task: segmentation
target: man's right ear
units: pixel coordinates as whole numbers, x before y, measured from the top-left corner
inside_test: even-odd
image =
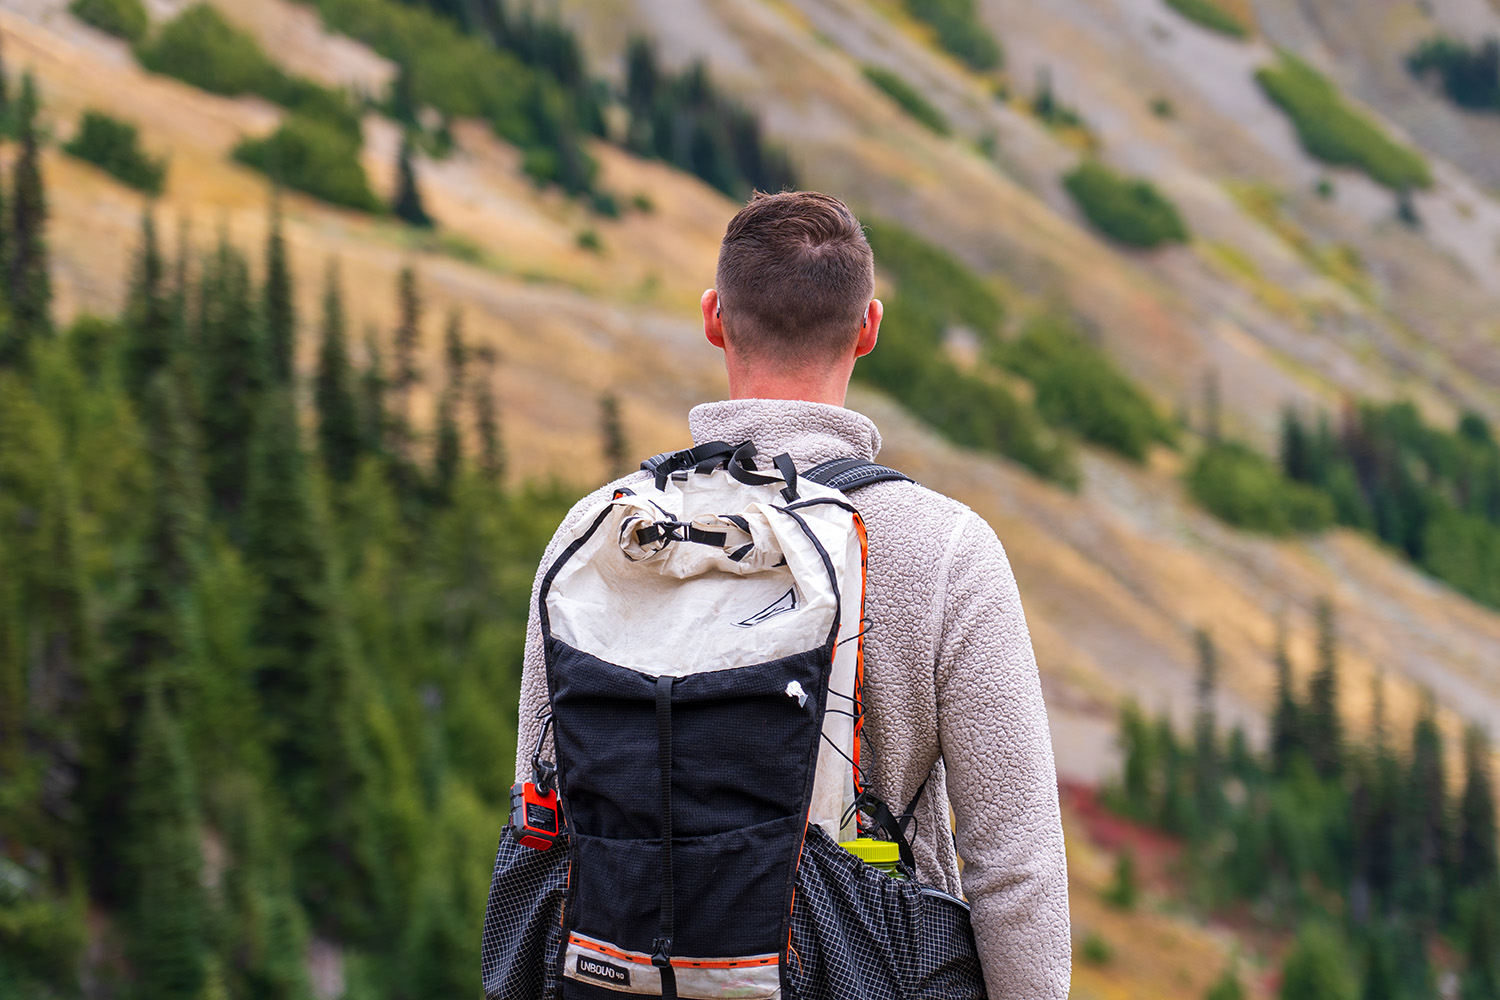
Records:
[[[722,350],[725,346],[722,317],[722,310],[717,291],[711,288],[704,292],[701,299],[701,305],[704,322],[704,330],[706,339],[716,347]]]

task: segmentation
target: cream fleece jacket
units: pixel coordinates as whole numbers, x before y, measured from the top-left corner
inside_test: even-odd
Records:
[[[865,487],[851,497],[866,523],[869,537],[863,774],[877,795],[899,812],[931,774],[917,812],[914,846],[921,881],[968,898],[990,1000],[1052,1000],[1069,995],[1071,939],[1065,858],[1052,748],[1035,659],[1015,580],[1004,549],[989,525],[965,505],[921,486],[894,481]],[[851,410],[824,404],[777,400],[736,400],[701,405],[690,411],[689,424],[695,443],[753,441],[763,457],[788,452],[800,469],[837,457],[875,458],[882,442],[873,421]],[[534,588],[522,681],[517,767],[518,781],[529,775],[529,758],[537,736],[536,711],[548,698]],[[566,535],[583,513],[610,495],[612,483],[575,505],[558,534]],[[556,538],[541,563],[544,569],[556,558]],[[956,823],[949,836],[949,805]],[[956,851],[965,859],[961,878]],[[637,472],[620,483],[646,478]]]

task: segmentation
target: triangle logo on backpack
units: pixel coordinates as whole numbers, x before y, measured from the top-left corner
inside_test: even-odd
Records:
[[[763,623],[776,616],[796,610],[798,606],[795,588],[789,588],[787,592],[769,606],[746,619],[735,623],[735,627],[749,628]]]

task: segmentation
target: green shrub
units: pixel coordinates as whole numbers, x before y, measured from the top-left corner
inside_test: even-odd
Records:
[[[1492,607],[1500,607],[1500,527],[1481,517],[1447,509],[1427,521],[1422,535],[1423,565],[1427,571],[1467,595]]]
[[[1205,28],[1236,38],[1246,38],[1249,33],[1247,26],[1235,15],[1212,0],[1166,0],[1167,4],[1181,15]]]
[[[1077,472],[1070,449],[1047,429],[1034,407],[1017,398],[993,372],[961,370],[948,356],[944,341],[948,328],[964,326],[993,346],[1005,312],[998,298],[981,280],[951,256],[891,223],[872,223],[866,228],[882,274],[894,279],[898,290],[888,303],[877,349],[857,365],[855,376],[884,390],[919,418],[959,445],[1005,455],[1045,477],[1071,486],[1077,482]]]
[[[564,90],[552,76],[533,71],[512,53],[498,49],[486,39],[464,34],[455,22],[421,7],[390,0],[314,0],[324,20],[332,30],[349,35],[402,66],[411,103],[430,107],[448,117],[479,117],[488,120],[498,135],[525,150],[523,169],[540,184],[557,183],[570,193],[590,193],[597,175],[597,165],[582,146],[579,135],[589,100]]]
[[[72,0],[68,9],[81,20],[112,35],[135,43],[144,37],[149,26],[149,16],[140,0]]]
[[[1103,896],[1106,903],[1118,909],[1125,910],[1134,909],[1138,901],[1139,889],[1136,876],[1134,855],[1130,848],[1126,846],[1117,857],[1113,881],[1104,891]]]
[[[1435,73],[1439,76],[1447,96],[1459,106],[1473,110],[1500,112],[1500,40],[1491,38],[1474,47],[1439,35],[1419,45],[1407,58],[1408,69],[1414,76],[1423,77]]]
[[[360,145],[346,133],[325,121],[293,113],[288,116],[276,131],[266,137],[243,140],[234,150],[235,159],[264,173],[276,182],[335,204],[371,212],[381,211],[381,203],[372,191],[360,159]]]
[[[877,269],[897,282],[901,298],[921,303],[923,312],[940,316],[939,324],[959,323],[970,327],[984,340],[993,343],[1005,314],[1003,304],[990,287],[958,260],[902,227],[886,222],[870,222],[865,228],[875,256]]]
[[[137,58],[147,70],[176,78],[212,93],[231,96],[265,92],[278,87],[281,70],[265,56],[254,38],[227,22],[216,8],[200,3],[185,10],[176,18],[162,26],[154,38],[137,47]]]
[[[1294,946],[1284,959],[1280,1000],[1355,1000],[1358,993],[1341,945],[1333,932],[1318,924],[1308,924],[1303,927]]]
[[[920,305],[900,294],[888,305],[877,349],[858,363],[855,376],[884,390],[915,415],[958,445],[1008,456],[1043,477],[1069,485],[1076,484],[1077,474],[1070,451],[1048,431],[1035,409],[1020,400],[1001,382],[959,369],[948,358],[940,342],[941,330],[935,338],[930,316],[923,313]]]
[[[867,79],[882,90],[910,115],[938,135],[945,136],[950,135],[951,129],[945,116],[923,97],[921,93],[898,74],[882,67],[868,64],[862,67],[862,72]]]
[[[1245,992],[1234,966],[1230,964],[1221,975],[1209,989],[1205,995],[1204,1000],[1244,1000]]]
[[[89,110],[85,113],[76,136],[62,148],[65,152],[100,167],[123,183],[153,195],[161,193],[166,173],[166,160],[149,156],[139,147],[137,127],[101,112]]]
[[[1168,243],[1186,242],[1189,237],[1187,228],[1174,204],[1147,181],[1122,175],[1097,161],[1087,160],[1064,177],[1064,186],[1093,225],[1106,235],[1121,243],[1137,247],[1152,248]]]
[[[1100,351],[1073,327],[1055,317],[1043,317],[1030,323],[1017,341],[998,350],[1001,363],[1031,381],[1036,390],[1036,408],[1052,424],[1072,429],[1085,438],[1138,462],[1144,460],[1151,443],[1173,441],[1172,427],[1157,411],[1151,400]]]
[[[1430,188],[1432,181],[1427,161],[1417,152],[1394,141],[1370,118],[1347,103],[1333,84],[1305,62],[1283,51],[1276,66],[1263,68],[1256,73],[1257,82],[1270,99],[1284,110],[1292,121],[1304,150],[1318,159],[1331,164],[1359,168],[1377,182],[1394,190]]]
[[[255,94],[309,118],[319,118],[357,138],[360,133],[359,111],[344,92],[286,73],[265,54],[255,38],[226,21],[217,9],[198,3],[161,28],[156,37],[137,46],[137,58],[147,70],[171,76],[213,93],[229,96]]]
[[[575,242],[579,248],[599,256],[603,253],[603,246],[602,241],[597,231],[588,227],[577,234]]]
[[[1104,938],[1096,931],[1091,931],[1085,937],[1080,950],[1081,957],[1085,962],[1095,965],[1107,965],[1113,960],[1114,950]]]
[[[1320,490],[1288,480],[1272,462],[1245,446],[1235,443],[1216,443],[1204,448],[1186,475],[1189,489],[1198,502],[1226,523],[1246,529],[1280,535],[1295,532],[1317,532],[1333,523],[1333,502]]]
[[[33,893],[30,898],[0,899],[0,986],[4,986],[7,978],[24,983],[31,979],[38,987],[42,984],[58,985],[76,976],[77,965],[86,941],[86,931],[81,907]],[[35,997],[56,995],[44,988],[36,990]],[[9,864],[8,859],[0,858],[0,863]]]
[[[912,15],[926,22],[935,30],[939,43],[950,52],[975,70],[984,71],[998,68],[1002,62],[1001,49],[993,36],[977,18],[974,0],[906,0],[906,6]]]

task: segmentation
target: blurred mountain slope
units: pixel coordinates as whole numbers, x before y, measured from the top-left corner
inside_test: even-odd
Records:
[[[868,215],[898,220],[996,278],[1020,304],[1055,303],[1077,314],[1163,405],[1199,421],[1203,379],[1218,372],[1228,426],[1268,447],[1283,403],[1336,408],[1342,396],[1412,396],[1439,420],[1469,406],[1495,416],[1495,259],[1464,258],[1438,221],[1468,203],[1467,231],[1496,225],[1500,208],[1455,168],[1438,163],[1439,187],[1416,201],[1428,227],[1413,233],[1393,220],[1390,194],[1342,170],[1331,203],[1310,190],[1323,170],[1300,151],[1289,126],[1255,88],[1251,70],[1272,57],[1268,46],[1211,37],[1153,0],[1063,0],[1043,6],[989,3],[982,10],[1008,48],[1011,101],[931,47],[895,5],[836,0],[617,0],[561,4],[608,70],[632,29],[655,35],[671,65],[705,56],[721,82],[759,107],[772,134],[789,144],[807,185],[838,191]],[[1331,594],[1345,623],[1345,702],[1359,716],[1378,671],[1401,679],[1391,714],[1409,718],[1420,686],[1430,686],[1450,711],[1500,728],[1500,618],[1443,588],[1363,538],[1341,530],[1310,541],[1272,541],[1227,529],[1189,503],[1180,484],[1182,457],[1162,451],[1144,469],[1090,452],[1081,494],[1069,495],[1000,460],[959,453],[882,398],[861,390],[850,401],[876,417],[887,436],[887,458],[930,485],[966,500],[998,526],[1021,580],[1066,772],[1094,779],[1111,767],[1114,704],[1129,695],[1187,716],[1192,702],[1192,629],[1212,628],[1225,660],[1222,712],[1257,733],[1273,677],[1269,657],[1276,615],[1288,616],[1298,668],[1311,669],[1313,601]],[[518,154],[478,123],[458,123],[459,151],[448,161],[418,160],[427,206],[443,225],[436,238],[289,194],[287,235],[297,269],[305,367],[324,259],[340,259],[356,331],[371,323],[384,339],[395,324],[394,274],[417,259],[429,308],[425,362],[437,368],[440,313],[462,307],[473,337],[501,351],[505,431],[516,474],[586,483],[600,476],[596,397],[619,392],[633,449],[644,455],[683,443],[686,406],[723,394],[722,371],[693,321],[732,203],[686,175],[598,145],[607,189],[648,196],[655,209],[607,221],[523,178]],[[13,0],[0,11],[8,61],[37,71],[54,130],[65,139],[84,107],[101,107],[140,124],[147,147],[171,152],[172,172],[160,215],[191,221],[193,239],[207,245],[221,228],[246,246],[262,239],[268,193],[262,179],[228,161],[238,137],[268,131],[282,112],[256,99],[223,100],[140,71],[120,44],[74,22],[60,0]],[[1056,180],[1079,153],[1022,106],[1044,65],[1060,98],[1079,109],[1110,162],[1155,179],[1182,207],[1199,239],[1192,246],[1144,255],[1121,251],[1088,230]],[[47,161],[62,312],[118,309],[140,212],[139,197],[85,166],[55,153]],[[305,8],[278,0],[224,0],[223,10],[302,70],[321,63],[336,80],[378,82],[390,67],[352,42],[321,33]],[[908,119],[859,73],[860,62],[881,62],[918,81],[957,126],[960,138],[943,141]],[[371,115],[364,159],[379,192],[393,188],[397,130]],[[1356,279],[1331,275],[1308,250],[1349,244],[1364,264]],[[1269,216],[1256,184],[1286,199]],[[582,231],[596,230],[602,254],[578,246]],[[1155,96],[1171,99],[1172,119],[1151,114]],[[974,145],[988,132],[996,138],[994,162]]]

